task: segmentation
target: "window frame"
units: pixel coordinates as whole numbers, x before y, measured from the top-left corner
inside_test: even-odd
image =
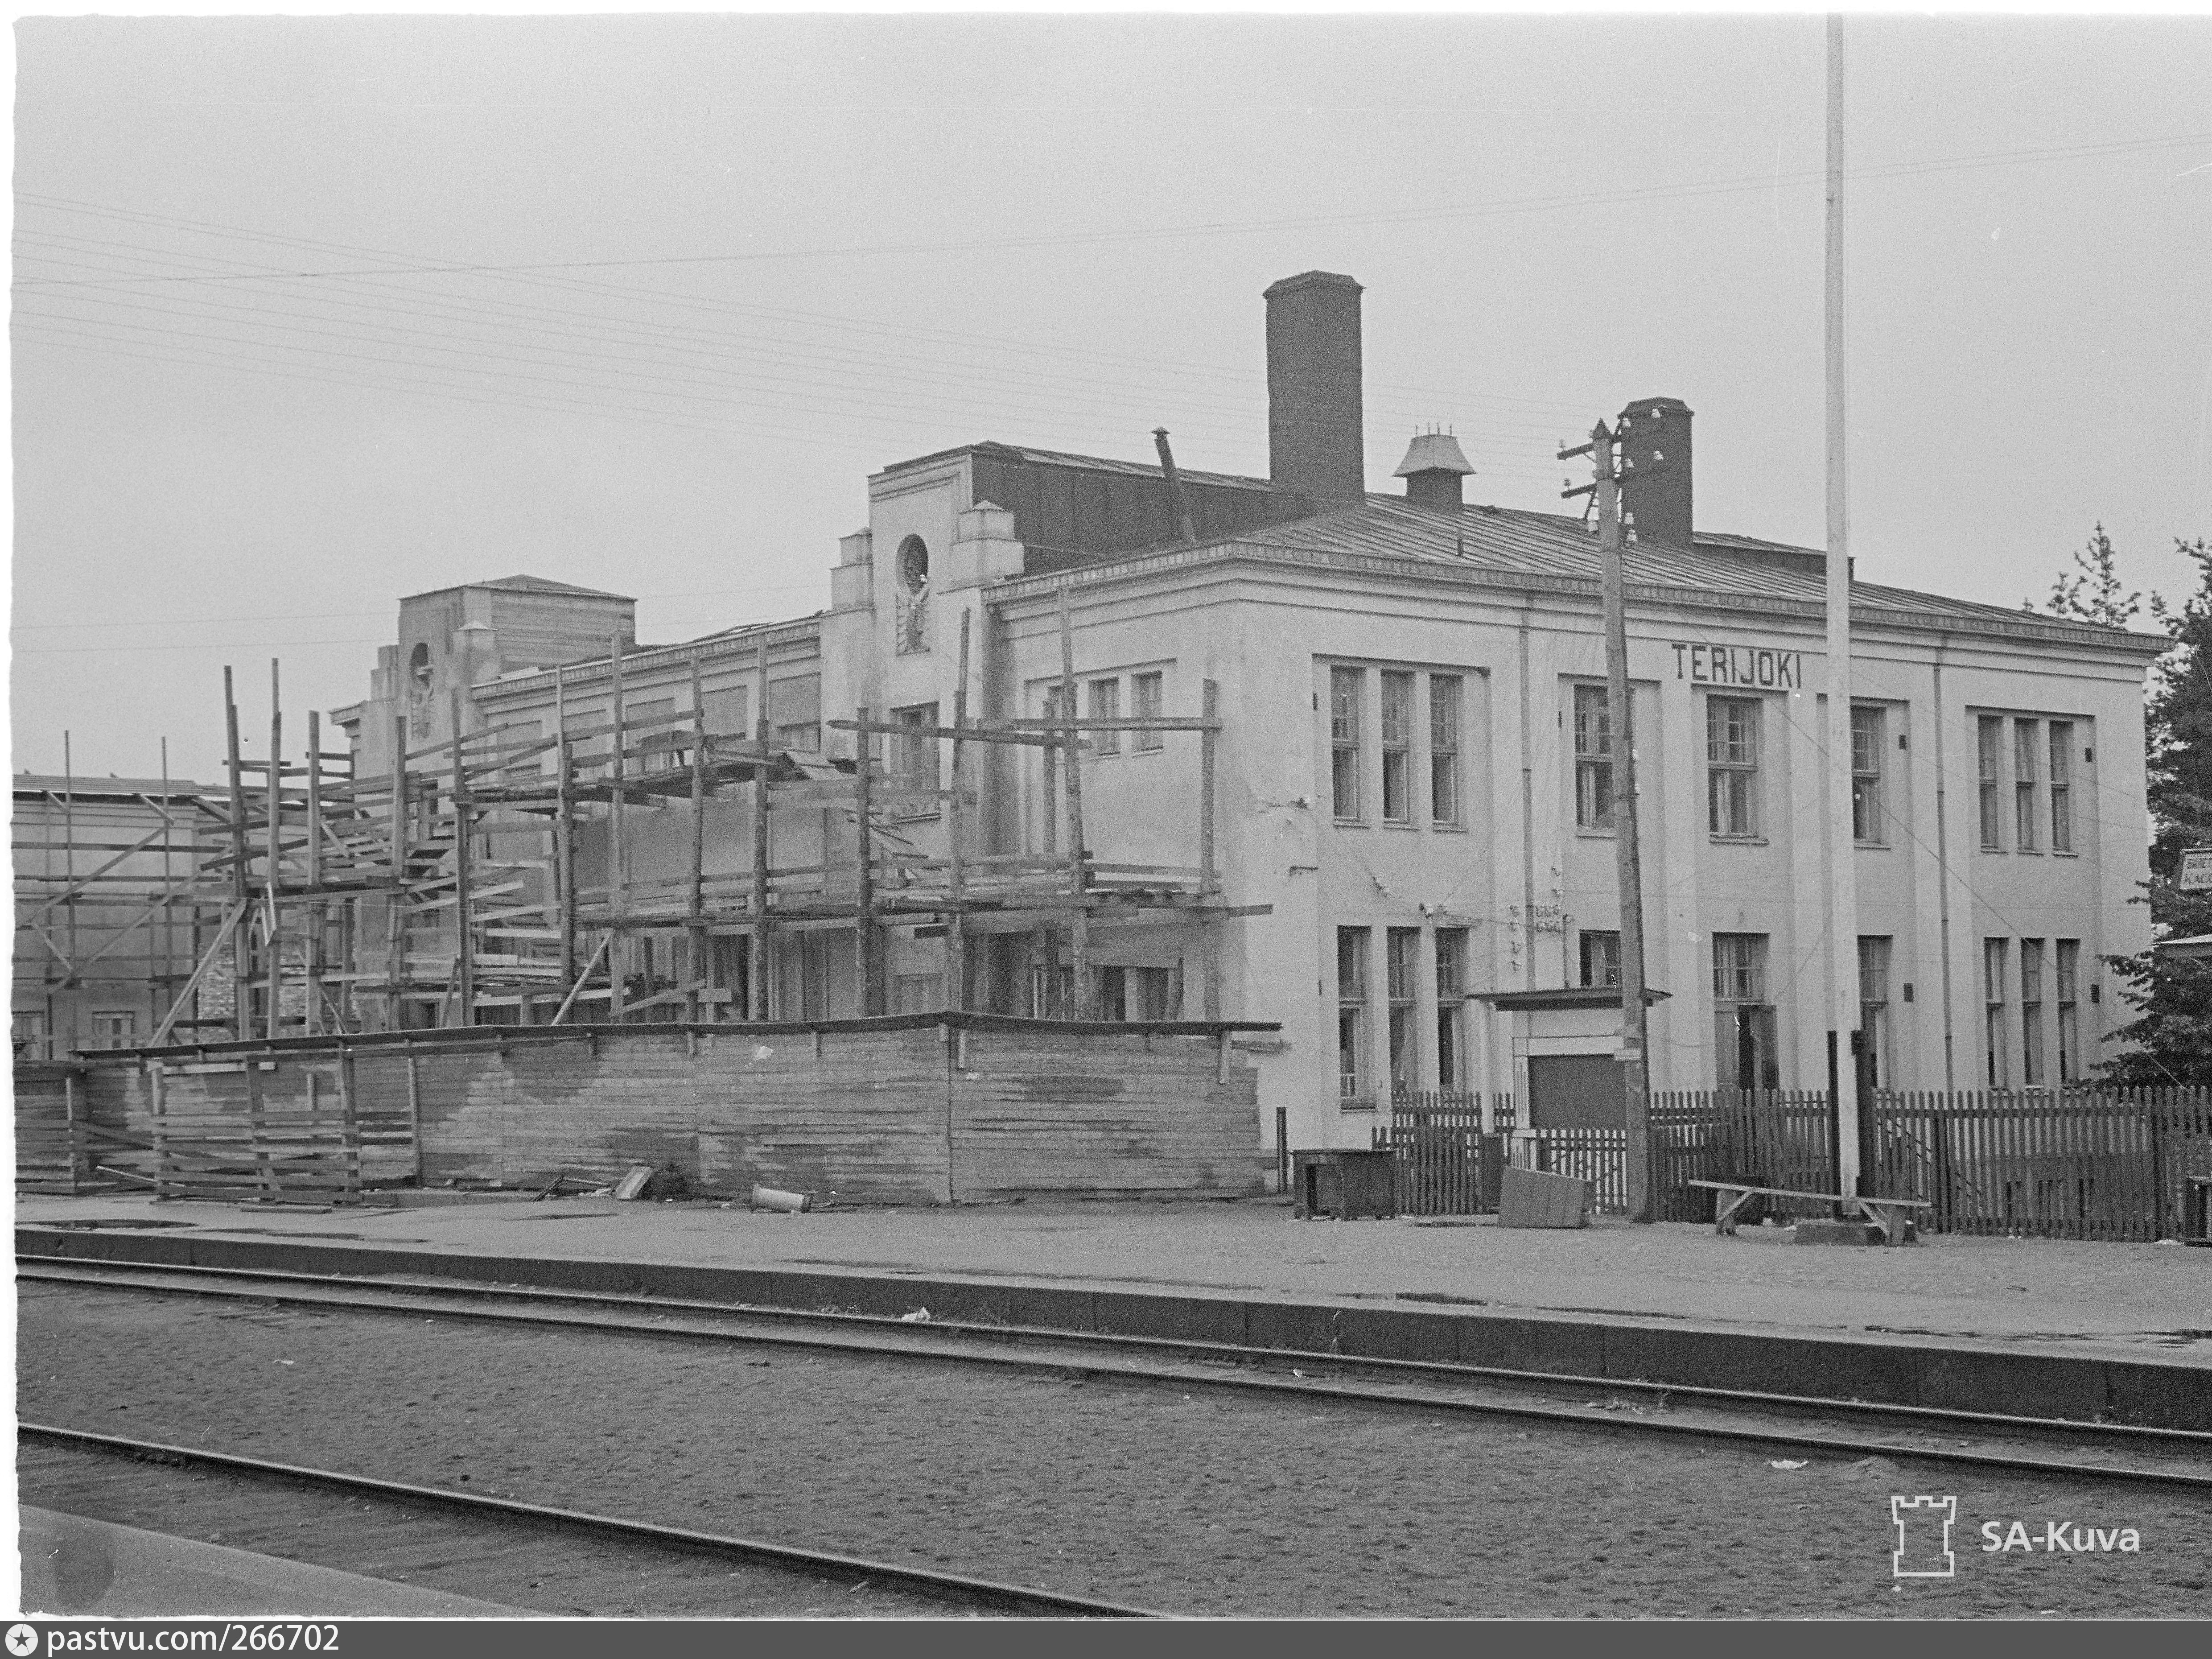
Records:
[[[2014,849],[2021,853],[2035,853],[2040,851],[2039,833],[2040,775],[2037,754],[2043,742],[2042,721],[2032,717],[2012,718],[2012,766],[2014,804]]]
[[[1762,839],[1759,777],[1763,699],[1708,695],[1706,701],[1705,736],[1709,837],[1720,842],[1753,842]],[[1732,730],[1734,714],[1743,714],[1745,735],[1740,745]],[[1729,805],[1728,827],[1723,827],[1721,806],[1723,792]],[[1734,751],[1740,746],[1744,752],[1740,757]],[[1741,828],[1735,823],[1741,807]]]
[[[1586,988],[1620,988],[1621,982],[1621,942],[1620,930],[1581,929],[1577,939],[1577,969],[1580,985]]]
[[[2001,807],[2002,734],[2003,722],[2002,716],[1983,715],[1977,716],[1977,772],[1979,846],[1984,852],[2003,852]]]
[[[1874,847],[1887,846],[1884,793],[1883,754],[1887,734],[1887,710],[1880,705],[1854,704],[1850,710],[1851,732],[1851,781],[1854,844]]]
[[[2055,854],[2074,854],[2072,812],[2074,720],[2052,719],[2047,722],[2047,752],[2050,833],[2049,850]]]
[[[915,794],[939,792],[944,788],[942,742],[936,737],[915,737],[901,732],[892,734],[896,765],[885,767],[890,793]],[[939,702],[933,702],[890,709],[891,720],[894,725],[928,727],[940,726]],[[926,805],[911,801],[903,804],[891,815],[899,821],[940,817],[942,802],[933,799]]]
[[[1414,822],[1412,786],[1415,673],[1410,670],[1381,669],[1377,675],[1379,700],[1378,738],[1382,823],[1395,826],[1411,826]]]
[[[1437,1088],[1440,1092],[1464,1092],[1468,1077],[1465,1010],[1469,995],[1470,930],[1462,927],[1438,927],[1433,933],[1437,1036]]]
[[[1371,928],[1365,927],[1339,926],[1335,931],[1335,1001],[1337,1006],[1339,1101],[1340,1109],[1355,1109],[1372,1105],[1372,1092],[1369,1035],[1367,1030],[1370,972],[1368,960]]]
[[[1990,1091],[2009,1089],[2008,1042],[2006,1011],[2009,1002],[2009,939],[2000,936],[1984,937],[1983,971],[1985,1022],[1986,1076]]]
[[[1572,685],[1570,706],[1574,764],[1575,818],[1577,832],[1598,835],[1613,835],[1616,826],[1613,739],[1608,689],[1604,685],[1577,682]]]
[[[1109,676],[1087,681],[1088,714],[1091,720],[1120,719],[1120,677]],[[1121,735],[1116,730],[1095,730],[1088,734],[1090,752],[1093,759],[1115,757],[1121,753]]]
[[[1164,672],[1157,670],[1133,673],[1130,677],[1130,713],[1135,718],[1164,718]],[[1133,732],[1132,752],[1136,753],[1158,753],[1165,748],[1165,732],[1158,730]]]
[[[1330,783],[1332,817],[1337,823],[1351,824],[1365,823],[1362,756],[1364,721],[1365,670],[1357,666],[1333,665],[1329,666],[1329,730],[1331,750]],[[1352,811],[1346,811],[1347,795]]]
[[[1462,828],[1465,823],[1461,757],[1462,750],[1465,677],[1458,673],[1430,673],[1427,678],[1430,776],[1430,817],[1431,828]]]
[[[1384,931],[1389,1073],[1393,1097],[1418,1091],[1419,1085],[1419,1059],[1416,1030],[1421,930],[1418,927],[1389,927]]]

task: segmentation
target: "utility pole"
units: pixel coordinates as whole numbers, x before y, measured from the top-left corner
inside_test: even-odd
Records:
[[[1625,1176],[1631,1221],[1647,1224],[1656,1220],[1651,1154],[1641,883],[1634,738],[1626,630],[1620,470],[1614,459],[1617,434],[1600,420],[1585,445],[1560,452],[1561,460],[1588,453],[1593,459],[1594,482],[1562,493],[1594,495],[1599,529],[1609,731],[1620,922],[1620,1033],[1617,1057],[1622,1070],[1626,1104]],[[1656,469],[1638,469],[1638,477],[1656,476]]]
[[[1856,1048],[1860,1022],[1851,746],[1850,578],[1848,537],[1844,313],[1844,66],[1842,17],[1832,13],[1827,21],[1826,274],[1825,295],[1826,494],[1826,613],[1827,795],[1827,882],[1831,1008],[1828,1062],[1835,1129],[1835,1163],[1840,1194],[1855,1196],[1863,1188],[1863,1103],[1859,1098]]]

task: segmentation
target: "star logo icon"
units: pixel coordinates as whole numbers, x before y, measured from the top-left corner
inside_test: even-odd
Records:
[[[6,1646],[9,1653],[15,1659],[27,1659],[39,1647],[39,1636],[35,1629],[28,1624],[18,1622],[10,1626],[6,1636]]]

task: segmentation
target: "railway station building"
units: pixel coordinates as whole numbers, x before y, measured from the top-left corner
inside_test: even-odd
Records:
[[[1362,1145],[1396,1092],[1507,1092],[1563,1121],[1619,1093],[1613,744],[1605,694],[1596,536],[1577,518],[1486,505],[1453,439],[1416,435],[1391,489],[1370,491],[1363,468],[1359,284],[1310,271],[1266,293],[1270,449],[1266,476],[1224,476],[984,441],[890,465],[867,480],[867,523],[839,544],[826,611],[676,645],[638,646],[629,599],[520,576],[409,598],[363,702],[337,712],[358,781],[462,733],[489,734],[505,766],[467,786],[489,801],[511,783],[512,825],[483,820],[471,943],[482,965],[465,1021],[539,1024],[581,1002],[592,1019],[806,1020],[955,1008],[1048,1018],[1276,1022],[1237,1045],[1259,1074],[1259,1145],[1286,1108],[1294,1146]],[[1905,1090],[2048,1086],[2086,1074],[2124,1022],[2100,963],[2148,946],[2143,687],[2163,640],[1869,581],[1854,581],[1850,732],[1860,996],[1875,1080]],[[1692,410],[1653,396],[1620,412],[1630,447],[1668,465],[1628,492],[1627,617],[1644,868],[1653,1088],[1824,1088],[1827,1083],[1824,554],[1697,525]],[[364,912],[350,1008],[366,1027],[450,1023],[452,986],[372,947],[391,930]],[[1052,739],[1069,684],[1084,729],[1073,760]],[[412,945],[454,954],[451,906]],[[1870,566],[1909,569],[1925,550],[1875,546]],[[873,744],[866,798],[854,801],[856,742]]]

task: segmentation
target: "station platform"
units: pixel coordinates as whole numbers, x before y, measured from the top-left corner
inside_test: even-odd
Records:
[[[301,1271],[393,1273],[611,1289],[775,1305],[974,1312],[1017,1323],[1123,1329],[1406,1358],[1438,1357],[1584,1376],[1615,1376],[2212,1428],[2212,1253],[2169,1245],[1936,1236],[1903,1249],[1792,1248],[1784,1228],[1748,1228],[1725,1238],[1705,1225],[1605,1221],[1576,1231],[1500,1230],[1488,1217],[1297,1222],[1284,1200],[1194,1202],[1036,1201],[985,1206],[775,1213],[706,1203],[425,1194],[419,1206],[319,1211],[156,1200],[141,1194],[18,1199],[18,1250],[248,1266],[296,1256]]]
[[[514,1618],[532,1615],[501,1605],[226,1547],[24,1505],[18,1510],[22,1575],[20,1607],[28,1615],[163,1619],[264,1617]]]

